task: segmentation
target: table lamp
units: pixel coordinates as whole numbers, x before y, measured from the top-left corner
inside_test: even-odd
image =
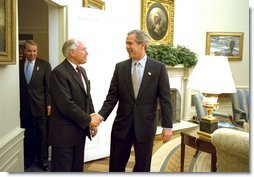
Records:
[[[232,93],[236,92],[235,84],[232,75],[227,56],[203,56],[199,57],[198,61],[189,79],[188,88],[193,89],[191,90],[196,90],[202,93],[204,97],[202,102],[203,106],[207,111],[208,115],[201,118],[200,123],[200,129],[198,132],[198,134],[207,138],[211,138],[211,134],[218,128],[218,120],[212,114],[214,109],[218,109],[219,104],[218,99],[219,94],[226,93]]]

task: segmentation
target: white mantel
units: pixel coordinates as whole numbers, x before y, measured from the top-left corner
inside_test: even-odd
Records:
[[[182,65],[178,65],[173,67],[171,66],[167,66],[167,69],[171,88],[176,88],[180,92],[181,98],[181,120],[190,120],[191,118],[191,90],[187,88],[188,80],[189,82],[189,77],[192,71],[192,68],[184,68],[184,66]]]

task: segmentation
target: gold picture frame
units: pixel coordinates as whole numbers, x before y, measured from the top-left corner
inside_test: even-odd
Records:
[[[83,7],[93,8],[96,9],[105,10],[105,2],[101,0],[83,0]]]
[[[15,64],[16,64],[16,5],[16,1],[4,0],[0,0],[0,49],[0,65]]]
[[[155,44],[173,44],[174,19],[174,0],[141,0],[141,29],[143,30],[149,35],[150,39],[150,43]]]
[[[229,56],[228,57],[228,58],[231,62],[232,61],[242,60],[243,42],[244,33],[242,32],[207,32],[206,35],[206,55]]]

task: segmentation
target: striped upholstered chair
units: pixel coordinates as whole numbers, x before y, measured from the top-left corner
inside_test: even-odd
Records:
[[[231,97],[232,107],[233,117],[233,121],[237,124],[241,126],[245,123],[243,122],[249,122],[249,90],[248,88],[246,89],[237,89],[237,92],[232,94]]]
[[[206,116],[208,114],[206,109],[203,107],[202,103],[203,97],[202,93],[198,93],[193,95],[192,96],[192,100],[195,107],[197,116],[197,120],[200,121],[202,117]],[[233,128],[237,126],[233,120],[232,119],[232,115],[229,114],[216,111],[213,111],[213,116],[219,118],[218,126],[221,127],[231,127]]]

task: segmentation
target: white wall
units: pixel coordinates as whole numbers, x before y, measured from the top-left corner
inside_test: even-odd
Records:
[[[106,2],[106,11],[84,8],[80,8],[80,5],[74,6],[73,4],[68,6],[68,38],[74,37],[82,39],[85,43],[89,54],[88,57],[88,62],[84,66],[92,83],[92,93],[96,111],[100,108],[104,100],[108,90],[110,82],[114,69],[115,64],[120,61],[127,59],[128,57],[125,47],[125,40],[127,32],[140,26],[140,18],[135,18],[140,16],[140,4],[135,0],[122,1],[116,0],[111,0]],[[133,13],[129,13],[131,9]]]
[[[206,37],[206,32],[244,32],[243,47],[243,56],[241,61],[230,61],[231,68],[236,85],[240,87],[245,86],[249,87],[249,20],[249,0],[191,0],[193,1],[186,0],[175,0],[175,13],[174,40],[174,44],[180,44],[188,46],[194,51],[201,55],[205,55]]]
[[[19,71],[18,64],[14,65],[0,66],[0,81],[1,79],[0,90],[1,90],[0,95],[1,104],[0,109],[0,121],[1,119],[0,128],[0,138],[4,137],[7,133],[13,130],[18,127],[19,127],[19,76]]]

